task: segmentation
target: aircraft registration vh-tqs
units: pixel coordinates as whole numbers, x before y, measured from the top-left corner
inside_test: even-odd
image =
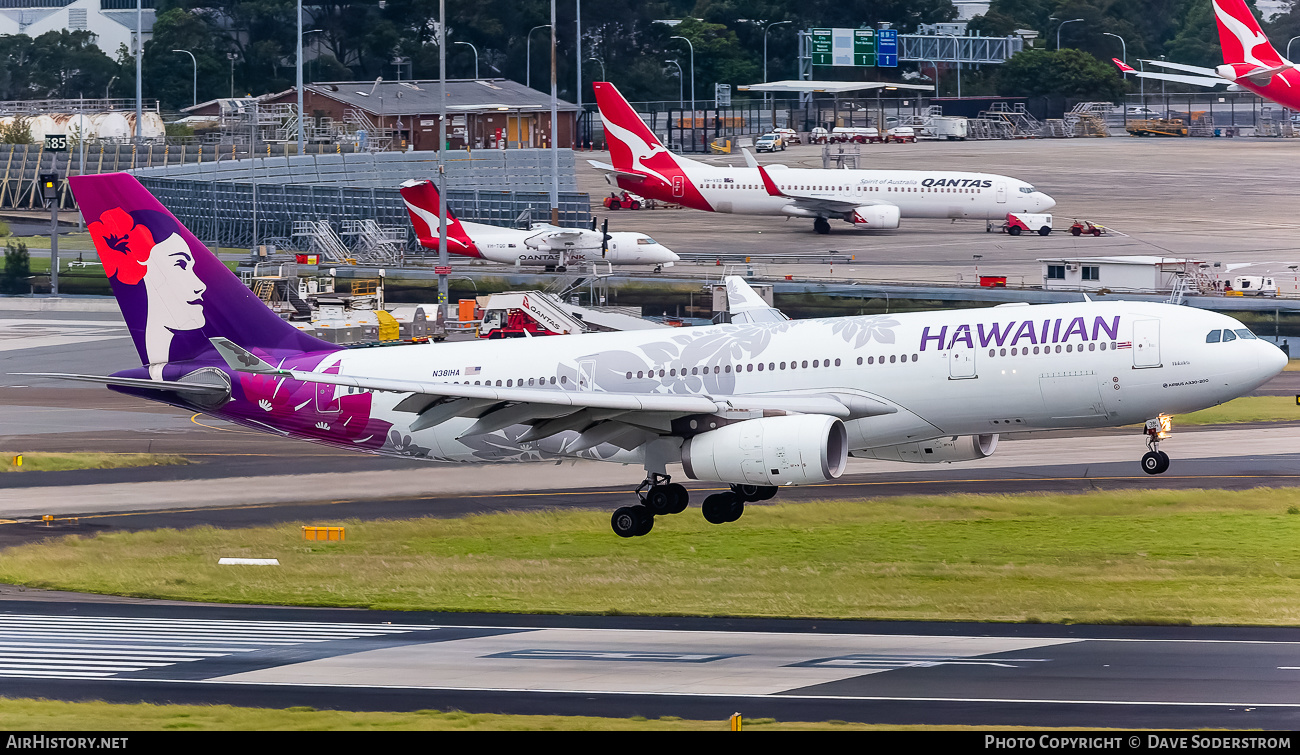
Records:
[[[1111,59],[1121,70],[1136,77],[1208,87],[1226,84],[1229,91],[1247,90],[1293,110],[1300,110],[1300,75],[1294,63],[1283,57],[1272,45],[1244,0],[1212,0],[1224,63],[1214,69],[1158,60],[1142,59],[1143,63],[1181,72],[1177,73],[1139,72],[1118,59]]]
[[[669,266],[681,258],[646,234],[629,232],[608,233],[607,220],[602,230],[558,227],[548,224],[534,224],[527,231],[484,224],[460,222],[449,209],[447,221],[448,250],[451,254],[482,258],[503,264],[541,266],[563,272],[573,262],[606,262],[612,265],[653,265],[658,269]],[[402,184],[400,191],[421,247],[437,250],[439,245],[439,191],[429,180],[411,180]]]
[[[588,161],[620,187],[647,197],[700,210],[723,213],[811,218],[817,233],[830,233],[830,219],[839,219],[864,229],[897,229],[901,217],[1004,220],[1008,213],[1038,213],[1056,206],[1053,199],[1024,181],[996,174],[924,170],[836,170],[789,168],[783,165],[767,165],[768,180],[747,152],[748,167],[713,166],[668,152],[613,84],[595,81],[594,88],[613,164]]]
[[[659,516],[683,511],[688,491],[669,477],[669,465],[682,464],[686,477],[732,485],[703,501],[703,515],[713,524],[736,520],[747,502],[768,499],[782,486],[826,482],[843,474],[849,455],[915,462],[963,461],[989,456],[1003,431],[1114,426],[1151,420],[1143,469],[1155,475],[1170,465],[1156,445],[1165,435],[1164,415],[1204,409],[1250,391],[1282,370],[1287,357],[1228,316],[1184,306],[1118,301],[1035,305],[792,321],[770,308],[739,277],[726,279],[732,323],[671,331],[636,331],[349,350],[308,336],[274,314],[129,174],[102,174],[69,179],[143,365],[108,376],[46,375],[106,384],[116,391],[223,418],[252,429],[363,452],[438,461],[487,462],[582,458],[643,465],[648,475],[636,492],[641,502],[614,512],[611,525],[619,536],[645,535]]]

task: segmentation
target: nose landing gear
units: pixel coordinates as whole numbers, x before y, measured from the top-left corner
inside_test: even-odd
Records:
[[[611,525],[615,533],[622,537],[633,537],[642,536],[650,532],[653,526],[655,516],[681,513],[687,508],[689,501],[688,491],[682,485],[670,482],[670,476],[651,472],[635,491],[641,504],[618,508],[612,516]]]
[[[1158,449],[1160,441],[1169,437],[1171,433],[1171,422],[1168,416],[1163,415],[1157,418],[1147,421],[1144,429],[1147,439],[1148,452],[1142,456],[1141,465],[1144,472],[1151,475],[1161,474],[1168,470],[1170,463],[1169,456]]]

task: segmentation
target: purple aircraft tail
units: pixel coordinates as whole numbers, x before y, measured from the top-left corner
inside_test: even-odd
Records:
[[[335,351],[338,347],[301,332],[275,314],[130,174],[117,173],[69,177],[70,184],[144,366],[220,358],[208,339],[222,336],[248,350],[258,349],[270,355],[284,356],[304,352]]]

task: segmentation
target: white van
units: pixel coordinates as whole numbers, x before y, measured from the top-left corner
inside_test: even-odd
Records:
[[[1278,287],[1273,276],[1237,276],[1233,278],[1232,285],[1233,290],[1240,292],[1244,295],[1267,296],[1278,296]]]

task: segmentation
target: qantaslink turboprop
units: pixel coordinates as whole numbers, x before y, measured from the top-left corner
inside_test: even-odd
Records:
[[[140,357],[142,366],[107,376],[45,375],[108,385],[116,391],[229,420],[252,430],[363,452],[415,459],[474,463],[582,458],[643,466],[647,475],[636,492],[640,502],[614,511],[611,527],[622,537],[645,535],[658,517],[685,510],[689,492],[668,475],[679,463],[687,478],[731,485],[703,500],[703,516],[715,525],[737,519],[747,502],[769,499],[783,486],[826,482],[842,476],[849,456],[916,462],[968,461],[991,455],[1001,432],[1148,424],[1148,448],[1141,465],[1151,475],[1167,470],[1170,458],[1155,446],[1166,434],[1166,415],[1199,410],[1247,393],[1282,371],[1286,356],[1228,316],[1191,307],[1139,302],[1097,301],[789,321],[736,276],[726,280],[732,322],[702,327],[348,349],[306,335],[276,315],[129,174],[71,176],[71,186]]]
[[[830,233],[830,219],[839,219],[864,229],[897,229],[901,218],[938,218],[1004,220],[1008,213],[1040,213],[1055,207],[1055,200],[1024,181],[996,174],[924,170],[837,170],[790,168],[782,165],[765,166],[771,181],[765,181],[756,162],[747,154],[747,167],[713,166],[668,152],[613,84],[595,81],[594,87],[613,164],[589,161],[619,187],[647,197],[709,212],[811,218],[818,233]]]

